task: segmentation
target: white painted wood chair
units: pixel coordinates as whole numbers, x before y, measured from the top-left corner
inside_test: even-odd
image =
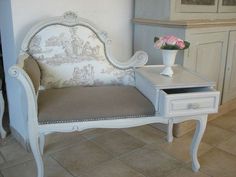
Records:
[[[170,122],[167,118],[160,117],[157,111],[152,104],[135,86],[135,76],[134,68],[144,66],[148,59],[147,53],[140,51],[136,52],[132,58],[123,62],[119,61],[112,57],[110,51],[111,41],[105,32],[101,31],[89,21],[79,18],[74,12],[67,12],[61,17],[51,18],[39,23],[30,30],[24,39],[18,64],[10,68],[9,73],[20,81],[26,93],[28,108],[28,117],[27,121],[28,129],[29,143],[35,159],[37,167],[37,177],[44,177],[44,169],[42,157],[45,139],[45,135],[56,132],[67,132],[80,131],[92,128],[123,128],[132,127],[159,122],[167,124]],[[193,167],[196,172],[200,167],[197,158],[197,152],[200,141],[207,122],[203,118],[199,120],[198,128],[192,146]],[[173,121],[169,127],[172,127]]]

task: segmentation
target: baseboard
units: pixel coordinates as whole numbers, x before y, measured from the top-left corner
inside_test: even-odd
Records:
[[[11,127],[10,126],[12,136],[19,142],[26,151],[31,152],[31,150],[30,146],[28,142],[25,138],[21,136],[15,128]]]
[[[194,130],[196,126],[196,122],[194,121],[187,121],[179,124],[175,124],[173,128],[173,135],[176,137],[180,137],[184,135],[189,132]],[[236,99],[233,99],[221,105],[220,105],[218,113],[209,115],[208,117],[208,121],[211,121],[227,113],[236,109]],[[167,125],[161,124],[153,124],[152,126],[161,130],[165,132],[167,132]]]

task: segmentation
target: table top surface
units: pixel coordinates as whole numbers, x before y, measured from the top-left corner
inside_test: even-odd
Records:
[[[160,74],[164,67],[163,65],[147,65],[147,66],[139,68],[135,70],[136,74],[148,80],[151,84],[160,89],[177,88],[199,87],[211,87],[215,86],[215,82],[207,80],[207,79],[192,71],[183,67],[178,65],[174,65],[172,68],[174,72],[173,77],[164,76]]]

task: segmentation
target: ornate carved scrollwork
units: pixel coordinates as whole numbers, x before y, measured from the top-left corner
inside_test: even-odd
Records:
[[[137,51],[134,55],[135,61],[135,65],[136,67],[145,65],[146,64],[148,60],[148,56],[146,52],[141,51]]]
[[[15,66],[13,66],[9,68],[9,72],[10,76],[17,78],[19,76],[20,72],[19,67]]]
[[[66,21],[71,22],[76,21],[78,19],[78,15],[74,12],[72,11],[68,11],[64,13],[63,17]]]

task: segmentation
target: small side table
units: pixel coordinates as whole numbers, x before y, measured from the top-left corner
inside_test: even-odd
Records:
[[[5,105],[2,92],[2,81],[0,78],[0,89],[1,87],[0,94],[0,134],[2,139],[3,137],[3,140],[6,136],[6,132],[3,127],[3,117],[5,106]]]
[[[191,155],[193,163],[192,169],[195,171],[198,171],[200,167],[197,157],[197,151],[206,127],[208,114],[218,112],[219,101],[220,93],[214,89],[215,83],[210,81],[191,71],[187,69],[177,65],[173,66],[174,74],[172,78],[166,76],[160,75],[161,71],[163,70],[164,66],[158,65],[160,66],[148,66],[136,69],[135,74],[136,82],[136,86],[153,104],[155,108],[157,117],[161,117],[168,125],[168,133],[167,138],[168,142],[173,142],[173,133],[172,135],[173,124],[179,123],[190,120],[197,120],[197,127],[193,139],[191,149]]]

